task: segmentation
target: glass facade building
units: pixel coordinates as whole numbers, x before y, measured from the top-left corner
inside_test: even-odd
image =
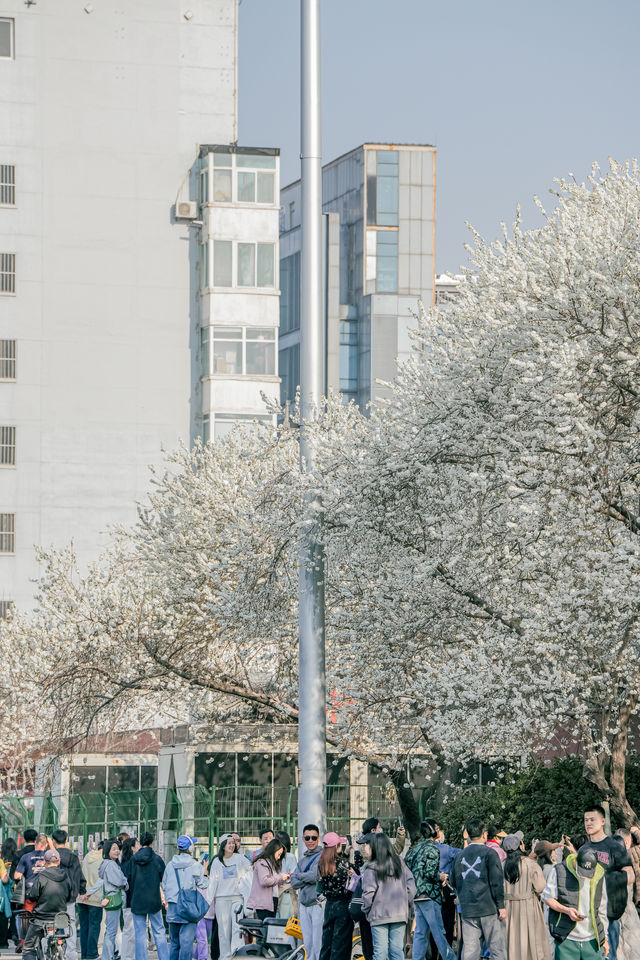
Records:
[[[419,300],[430,308],[434,299],[435,193],[436,148],[430,145],[364,144],[323,167],[325,306],[325,387],[363,406],[386,391],[377,381],[394,379],[398,364],[410,354],[409,329],[414,326]],[[299,381],[300,301],[300,182],[296,182],[282,189],[280,213],[281,273],[280,338],[281,402],[293,400]]]

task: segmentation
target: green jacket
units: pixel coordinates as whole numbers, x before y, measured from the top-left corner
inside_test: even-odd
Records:
[[[432,839],[424,839],[410,848],[405,859],[407,866],[413,874],[416,885],[415,899],[430,899],[440,904],[443,902],[442,885],[439,875],[440,851]]]

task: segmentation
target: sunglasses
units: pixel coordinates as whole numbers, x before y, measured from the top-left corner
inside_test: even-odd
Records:
[[[318,840],[320,836],[316,835],[304,835],[303,839],[306,841]]]

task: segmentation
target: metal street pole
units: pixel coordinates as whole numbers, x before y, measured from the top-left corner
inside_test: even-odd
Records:
[[[301,471],[311,473],[314,469],[314,455],[312,438],[305,424],[318,415],[324,379],[322,252],[321,98],[320,93],[320,0],[301,0],[301,307],[300,392],[302,421],[300,435]],[[324,592],[324,556],[321,538],[322,505],[310,496],[305,506],[308,520],[307,533],[299,556],[299,744],[298,748],[299,782],[299,831],[307,823],[316,823],[323,832],[326,825],[326,706]]]

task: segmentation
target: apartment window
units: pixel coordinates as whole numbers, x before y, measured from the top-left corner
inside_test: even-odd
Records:
[[[281,290],[280,305],[280,329],[281,335],[300,329],[300,252],[296,253],[280,261],[280,286]]]
[[[12,612],[14,606],[13,601],[9,600],[0,600],[0,619],[8,619]]]
[[[15,426],[0,426],[0,466],[14,466],[16,462],[16,430]]]
[[[14,380],[16,377],[16,341],[2,339],[0,342],[0,380]]]
[[[281,378],[281,389],[280,394],[283,408],[287,402],[294,403],[300,380],[300,348],[299,344],[295,344],[289,347],[279,351],[279,370]]]
[[[204,377],[209,375],[210,367],[210,327],[206,326],[201,328],[200,357],[200,375]]]
[[[214,240],[214,264],[213,269],[214,275],[213,280],[214,286],[219,286],[232,287],[232,241]]]
[[[11,554],[15,553],[15,514],[11,513],[0,513],[0,553]]]
[[[276,371],[275,354],[276,332],[274,328],[244,327],[229,327],[213,326],[212,331],[212,339],[213,347],[211,352],[212,362],[211,373],[216,374],[264,376],[274,376]],[[209,356],[209,332],[206,336],[207,348],[207,359]]]
[[[339,372],[339,389],[347,400],[356,397],[358,385],[358,324],[356,320],[345,320],[340,322]]]
[[[2,17],[0,20],[0,59],[14,59],[15,55],[14,48],[14,39],[15,23],[13,19]]]
[[[0,294],[5,293],[15,293],[15,284],[16,278],[15,274],[16,254],[0,253]]]
[[[200,284],[201,288],[207,288],[209,284],[208,245],[206,241],[200,244],[199,250]]]
[[[375,161],[370,154],[367,158],[367,221],[368,225],[391,226],[398,226],[398,183],[399,171],[397,151],[375,151]]]
[[[0,205],[11,206],[15,205],[16,192],[15,189],[15,165],[4,164],[0,164]]]
[[[208,157],[203,157],[202,162],[200,195],[203,202],[226,203],[232,202],[271,205],[275,204],[275,185],[276,155],[231,154],[213,153],[213,178],[209,184]]]
[[[245,287],[271,287],[275,286],[274,244],[237,243],[237,285]]]
[[[294,224],[295,212],[295,202],[291,201],[289,204],[289,229],[293,229]]]
[[[208,443],[210,439],[210,414],[204,414],[202,418],[202,432],[201,437],[204,444]]]
[[[395,229],[390,231],[377,231],[377,262],[376,277],[377,291],[383,293],[396,293],[398,286],[398,233]]]

